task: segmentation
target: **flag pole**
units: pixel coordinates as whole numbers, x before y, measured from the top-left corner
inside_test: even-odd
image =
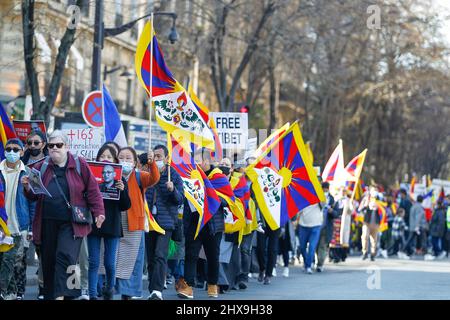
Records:
[[[153,13],[152,11],[150,20],[151,22],[151,29],[150,38],[151,36],[150,43],[150,67],[149,98],[149,145],[148,143],[149,150],[151,149],[152,135],[152,111],[153,107],[152,102],[152,90],[153,60],[153,36],[154,32],[153,25]]]
[[[168,158],[169,156],[168,163],[168,182],[172,181],[171,180],[171,164],[172,156],[171,158],[172,149],[170,133],[168,131],[167,134],[167,143],[169,151]]]

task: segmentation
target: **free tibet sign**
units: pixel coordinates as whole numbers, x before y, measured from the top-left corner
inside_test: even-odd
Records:
[[[248,130],[248,113],[216,112],[211,112],[210,114],[214,119],[217,129],[217,130],[223,149],[240,149],[245,150],[247,146]]]
[[[103,127],[103,116],[102,91],[91,91],[85,98],[82,104],[82,114],[85,121],[89,126],[95,128],[99,128]]]

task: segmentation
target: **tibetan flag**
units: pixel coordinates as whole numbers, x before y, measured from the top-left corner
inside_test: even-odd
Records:
[[[249,207],[250,193],[250,189],[247,183],[247,181],[244,174],[234,172],[232,177],[235,178],[230,181],[231,182],[231,186],[235,195],[240,199],[243,204],[245,213],[245,216],[247,220],[251,220],[252,218],[251,211],[250,213]]]
[[[214,168],[207,177],[216,191],[218,196],[226,201],[229,207],[225,208],[226,213],[225,220],[225,233],[233,233],[242,230],[245,225],[244,209],[242,204],[236,196],[228,179],[222,172],[219,168]]]
[[[194,92],[192,87],[190,85],[189,89],[189,95],[193,103],[199,112],[205,120],[210,128],[214,138],[214,148],[211,153],[212,158],[218,161],[222,160],[223,154],[223,150],[217,130],[214,118],[209,115],[209,110],[198,98]]]
[[[378,213],[380,216],[380,223],[379,232],[383,232],[387,230],[388,228],[387,218],[386,209],[387,203],[377,200],[376,201],[376,202]]]
[[[9,238],[11,236],[9,230],[7,226],[8,217],[5,208],[5,200],[4,187],[2,183],[0,183],[0,252],[5,252],[11,249],[11,248],[15,245],[11,244],[2,243],[1,239],[4,237],[8,237]]]
[[[410,196],[413,200],[414,198],[414,192],[416,181],[416,177],[415,174],[412,178],[410,185]]]
[[[15,131],[5,110],[2,104],[0,102],[0,132],[1,142],[2,142],[0,146],[0,160],[2,160],[6,157],[4,155],[5,149],[4,149],[7,141],[12,138],[17,138]]]
[[[145,201],[144,204],[144,208],[149,224],[149,229],[150,231],[154,231],[164,235],[165,234],[165,230],[161,228],[154,218],[152,214],[149,209],[149,207],[147,201]]]
[[[351,160],[345,168],[347,182],[348,181],[356,183],[359,181],[363,167],[367,151],[367,149],[366,149]],[[357,188],[353,188],[352,193],[352,199],[354,199]]]
[[[317,203],[325,201],[324,194],[306,150],[305,146],[298,123],[294,123],[275,143],[271,144],[267,150],[252,164],[246,168],[247,175],[252,182],[252,186],[259,208],[270,228],[274,230],[284,225],[301,210],[306,207]]]
[[[184,148],[187,148],[188,142],[194,141],[202,146],[214,150],[215,146],[214,135],[211,129],[208,125],[208,118],[198,110],[186,91],[181,85],[173,76],[166,64],[151,22],[147,22],[138,41],[135,58],[135,69],[140,83],[151,97],[152,105],[155,109],[155,114],[157,122],[167,133],[171,133],[174,138],[181,143]]]
[[[287,123],[274,132],[263,142],[262,142],[253,155],[256,159],[260,156],[274,143],[288,130],[290,126],[289,123]]]
[[[199,219],[195,235],[195,239],[201,230],[219,209],[221,202],[211,183],[203,171],[195,162],[191,154],[184,149],[182,147],[173,137],[169,137],[168,144],[169,153],[171,161],[171,165],[180,175],[183,181],[184,193],[189,202],[199,214]]]
[[[311,146],[311,142],[309,140],[306,144],[306,146],[307,152],[310,158],[312,164],[314,164],[314,158]]]
[[[336,181],[341,171],[342,173],[344,169],[344,162],[343,151],[342,140],[339,140],[339,144],[338,145],[333,152],[325,166],[323,171],[322,174],[322,181],[325,182],[331,182]]]

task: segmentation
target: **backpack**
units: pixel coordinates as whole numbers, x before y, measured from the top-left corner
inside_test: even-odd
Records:
[[[46,156],[44,162],[41,167],[40,170],[40,174],[42,178],[44,174],[47,169],[49,162],[49,156]],[[78,157],[79,156],[74,155],[74,157],[76,164],[76,170],[79,175],[83,178],[82,174],[81,173],[81,166],[80,161]]]

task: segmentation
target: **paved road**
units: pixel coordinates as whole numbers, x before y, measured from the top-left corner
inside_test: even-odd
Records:
[[[244,291],[231,291],[219,296],[219,299],[240,300],[254,299],[259,300],[276,300],[347,299],[450,299],[450,260],[429,261],[417,260],[379,259],[375,262],[361,261],[359,257],[350,257],[346,262],[335,265],[331,264],[326,265],[326,269],[324,273],[305,274],[300,266],[291,266],[290,271],[290,278],[274,277],[271,285],[264,285],[250,278],[249,288]],[[36,281],[33,272],[36,268],[29,268],[29,273],[31,277],[30,284],[27,288],[26,300],[35,299],[37,294]],[[163,292],[164,298],[168,300],[178,299],[172,285]],[[208,299],[205,290],[195,289],[194,294],[196,299]],[[278,267],[278,274],[281,275],[282,268]],[[144,289],[148,282],[144,281]],[[118,295],[114,299],[121,299]],[[148,291],[143,295],[147,297]]]

